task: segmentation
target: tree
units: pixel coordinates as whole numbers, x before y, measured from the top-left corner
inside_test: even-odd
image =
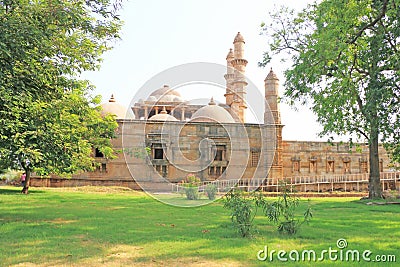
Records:
[[[89,170],[93,168],[94,160],[91,156],[93,147],[100,149],[106,157],[113,157],[110,141],[117,126],[114,118],[107,116],[101,118],[98,105],[99,97],[92,97],[88,94],[92,88],[89,82],[77,79],[82,71],[95,70],[99,67],[102,54],[111,48],[113,41],[119,38],[118,34],[121,24],[116,13],[120,3],[109,0],[56,0],[50,1],[6,0],[0,2],[0,126],[0,166],[23,169],[27,173],[26,185],[23,191],[28,192],[30,175],[33,170],[41,174],[69,174],[81,170]]]
[[[382,190],[380,184],[378,142],[382,141],[395,160],[399,160],[400,126],[399,106],[400,96],[400,26],[400,0],[367,0],[363,1],[353,0],[323,0],[318,3],[313,4],[297,14],[284,6],[277,12],[271,15],[272,21],[271,25],[262,25],[264,32],[272,37],[268,49],[260,65],[264,66],[270,62],[272,55],[288,52],[292,66],[285,71],[285,97],[292,106],[298,101],[303,104],[311,102],[313,111],[317,116],[319,121],[323,126],[321,136],[333,133],[340,134],[352,134],[367,141],[369,145],[370,176],[369,183],[369,198],[381,197]]]
[[[114,137],[117,124],[112,115],[102,117],[98,105],[92,108],[91,104],[99,104],[99,98],[90,99],[84,96],[80,91],[75,90],[65,94],[61,99],[50,102],[31,102],[18,116],[22,120],[14,125],[8,125],[10,137],[6,147],[2,147],[3,155],[0,165],[5,165],[15,169],[23,169],[27,175],[23,192],[28,193],[30,176],[33,171],[40,175],[54,174],[67,175],[84,170],[91,170],[96,166],[92,155],[93,148],[97,148],[108,158],[113,158],[114,154],[109,140]]]

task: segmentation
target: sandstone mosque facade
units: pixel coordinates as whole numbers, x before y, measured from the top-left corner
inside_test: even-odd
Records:
[[[94,151],[99,166],[96,171],[73,176],[76,185],[83,184],[125,185],[135,188],[136,173],[152,179],[163,178],[174,184],[184,180],[188,173],[193,173],[203,181],[212,181],[218,179],[234,179],[270,178],[279,179],[298,176],[328,176],[369,173],[368,146],[364,144],[351,147],[345,143],[335,143],[308,141],[295,141],[281,140],[284,127],[281,122],[278,90],[280,81],[271,68],[264,81],[265,110],[264,123],[246,123],[246,92],[247,82],[244,74],[248,62],[244,57],[245,39],[238,33],[226,58],[227,71],[224,76],[226,83],[225,103],[216,103],[211,97],[208,105],[191,104],[183,99],[180,93],[166,85],[152,92],[146,100],[139,101],[129,108],[129,112],[112,97],[108,102],[102,105],[103,112],[115,114],[118,123],[117,138],[112,140],[113,146],[120,151],[127,148],[126,142],[135,147],[146,147],[150,150],[147,158],[128,157],[126,152],[119,153],[116,159],[108,160],[98,151]],[[384,149],[380,147],[380,171],[388,171],[390,161]],[[150,168],[142,174],[139,173],[143,164]],[[211,142],[204,144],[204,138]]]

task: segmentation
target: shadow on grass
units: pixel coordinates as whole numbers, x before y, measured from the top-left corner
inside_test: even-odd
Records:
[[[8,186],[5,188],[0,187],[0,195],[12,195],[21,194],[22,187],[14,187]],[[42,194],[46,193],[46,191],[40,190],[30,189],[28,194]]]
[[[384,198],[377,198],[375,199],[363,199],[355,200],[351,201],[352,203],[366,205],[382,205],[386,204],[391,205],[395,203],[400,203],[400,199],[394,198],[382,199]]]

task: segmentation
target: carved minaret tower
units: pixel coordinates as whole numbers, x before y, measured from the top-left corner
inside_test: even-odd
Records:
[[[234,79],[234,69],[231,62],[234,58],[233,50],[231,48],[226,58],[227,64],[227,72],[224,76],[224,77],[226,81],[226,94],[224,95],[226,98],[226,105],[231,106],[233,102],[234,94],[232,86],[232,83]]]
[[[233,56],[232,54],[232,50],[228,53],[227,60],[227,74],[225,75],[227,91],[225,95],[226,99],[226,104],[230,106],[231,110],[232,116],[240,122],[245,123],[245,109],[247,108],[245,100],[246,89],[245,88],[248,84],[245,77],[245,68],[248,62],[244,57],[244,44],[245,44],[243,36],[242,36],[239,31],[234,40],[233,45],[234,43]]]
[[[264,81],[265,91],[265,99],[267,104],[268,102],[268,105],[273,117],[274,123],[278,125],[281,124],[281,120],[279,104],[279,80],[276,75],[271,68],[271,69]],[[271,121],[265,121],[268,120],[267,115],[266,113],[264,117],[265,123],[271,123]],[[267,114],[267,109],[266,112]]]
[[[270,125],[272,124],[274,126],[276,134],[276,145],[274,157],[273,161],[269,175],[270,178],[276,178],[278,179],[283,177],[283,172],[282,149],[282,131],[283,125],[281,124],[281,120],[279,104],[279,80],[276,75],[271,68],[271,69],[264,81],[265,89],[265,100],[268,105],[265,109],[264,118],[264,124]]]

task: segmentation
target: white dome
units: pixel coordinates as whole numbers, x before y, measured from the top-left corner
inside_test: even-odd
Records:
[[[216,104],[212,98],[209,104],[197,110],[192,116],[191,121],[194,122],[208,122],[229,123],[235,123],[235,121],[229,113],[228,111],[227,111],[223,108],[217,105]]]
[[[115,101],[114,96],[112,95],[108,102],[102,104],[101,106],[102,110],[101,113],[104,117],[107,114],[112,114],[116,116],[116,120],[117,119],[131,118],[134,119],[134,117],[133,113],[129,112],[131,113],[127,114],[127,109],[123,106]]]
[[[154,96],[149,96],[147,100],[149,102],[156,102],[157,100],[158,99]]]
[[[174,90],[170,89],[171,88],[167,85],[164,85],[163,87],[154,91],[147,99],[148,102],[182,102],[184,101],[181,96],[180,93]]]
[[[163,95],[158,98],[158,102],[183,102],[182,98],[177,96],[171,95]],[[153,97],[155,96],[151,96],[149,97]]]
[[[154,91],[151,95],[152,96],[169,95],[173,95],[181,97],[180,93],[172,89],[167,85],[164,85],[163,87]]]
[[[149,120],[154,121],[179,121],[176,118],[166,113],[165,106],[162,111],[158,114],[154,115],[153,116],[149,118]]]

